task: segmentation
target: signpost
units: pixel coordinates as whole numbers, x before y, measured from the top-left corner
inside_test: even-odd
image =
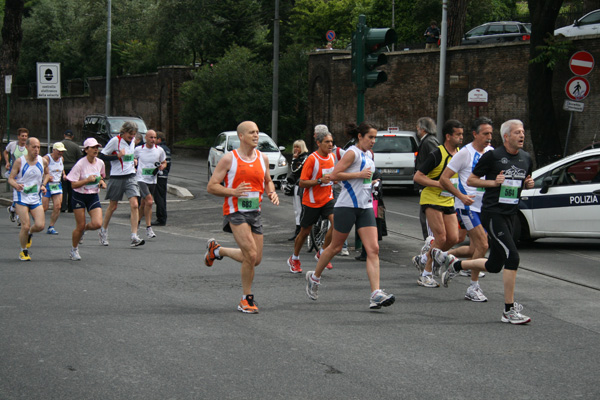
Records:
[[[468,105],[475,107],[476,111],[476,118],[480,117],[479,116],[479,107],[487,106],[488,102],[488,94],[485,90],[478,88],[471,90],[468,94]]]
[[[569,79],[565,86],[565,92],[568,98],[575,101],[565,100],[563,105],[563,109],[570,112],[570,116],[564,149],[563,157],[566,157],[574,112],[583,112],[584,103],[577,102],[584,99],[590,94],[590,85],[587,79],[583,77],[591,73],[594,67],[595,63],[593,56],[589,52],[583,51],[578,51],[569,59],[569,68],[576,76]]]
[[[51,142],[50,138],[51,134],[50,129],[50,98],[61,99],[60,86],[60,63],[47,63],[37,62],[37,95],[38,99],[46,98],[47,102],[47,138],[48,154],[51,150]]]

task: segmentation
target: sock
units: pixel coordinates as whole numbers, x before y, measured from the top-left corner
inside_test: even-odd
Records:
[[[323,248],[322,247],[319,251],[320,256],[323,252]]]
[[[27,249],[25,248],[21,248],[21,251],[27,251]]]
[[[220,257],[220,256],[219,252],[220,248],[219,246],[218,248],[214,250],[214,253],[215,257]]]
[[[314,273],[313,271],[311,278],[312,279],[316,282],[320,282],[320,278],[317,278]]]
[[[424,270],[422,274],[422,276],[431,276],[432,274],[432,272],[427,272],[429,271]]]
[[[150,225],[145,228],[148,229],[152,227]]]
[[[131,233],[131,238],[133,241],[134,237],[135,239],[136,233]]]
[[[478,281],[475,281],[471,280],[470,286],[477,287],[479,287],[479,285]]]
[[[292,255],[292,260],[299,260],[299,255]]]
[[[100,230],[102,234],[105,234],[107,231],[105,228],[101,227]]]
[[[455,263],[454,263],[453,267],[455,270],[457,272],[461,270],[462,270],[462,261],[460,260]]]
[[[505,303],[505,312],[509,312],[510,310],[514,305],[514,303]]]
[[[72,247],[72,251],[74,251],[78,250],[78,247]]]

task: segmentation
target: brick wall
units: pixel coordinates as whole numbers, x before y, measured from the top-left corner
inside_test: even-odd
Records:
[[[476,87],[486,90],[489,96],[489,106],[480,109],[480,114],[493,118],[497,133],[502,122],[514,118],[523,120],[528,133],[527,73],[529,56],[529,43],[518,43],[493,46],[462,46],[449,49],[447,55],[444,119],[455,118],[468,125],[475,118],[476,109],[467,105],[467,93]],[[435,119],[437,114],[439,75],[439,51],[413,50],[388,54],[388,63],[380,68],[388,73],[388,82],[367,90],[365,97],[365,120],[374,124],[381,130],[394,125],[406,130],[415,130],[417,118],[429,116]],[[333,51],[312,53],[309,60],[309,104],[306,140],[312,140],[312,127],[319,123],[327,124],[336,137],[336,143],[345,143],[344,130],[345,123],[356,121],[356,90],[350,79],[350,56],[348,51]],[[568,150],[572,153],[591,142],[597,133],[596,140],[600,140],[600,66],[596,66],[591,74],[586,77],[590,83],[591,89],[590,95],[583,101],[585,108],[584,113],[574,113]],[[568,66],[568,58],[579,50],[586,50],[594,56],[596,62],[600,61],[600,42],[597,37],[574,41],[569,57],[559,63],[554,73],[553,97],[559,129],[564,145],[570,113],[562,110],[563,103],[566,98],[564,88],[567,80],[573,76]],[[499,142],[499,133],[495,140]]]

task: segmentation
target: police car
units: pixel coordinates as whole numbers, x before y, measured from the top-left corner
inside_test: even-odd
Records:
[[[534,240],[538,238],[555,237],[600,238],[600,149],[590,149],[572,155],[534,171],[532,177],[535,182],[534,188],[522,190],[519,208],[519,218],[515,226],[515,237],[522,241]]]

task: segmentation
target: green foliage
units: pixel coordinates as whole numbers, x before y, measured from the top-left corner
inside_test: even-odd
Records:
[[[547,45],[535,47],[537,55],[528,62],[533,63],[539,63],[544,64],[548,69],[554,70],[558,62],[568,59],[573,47],[572,41],[559,39],[551,34],[549,32],[544,40]]]

